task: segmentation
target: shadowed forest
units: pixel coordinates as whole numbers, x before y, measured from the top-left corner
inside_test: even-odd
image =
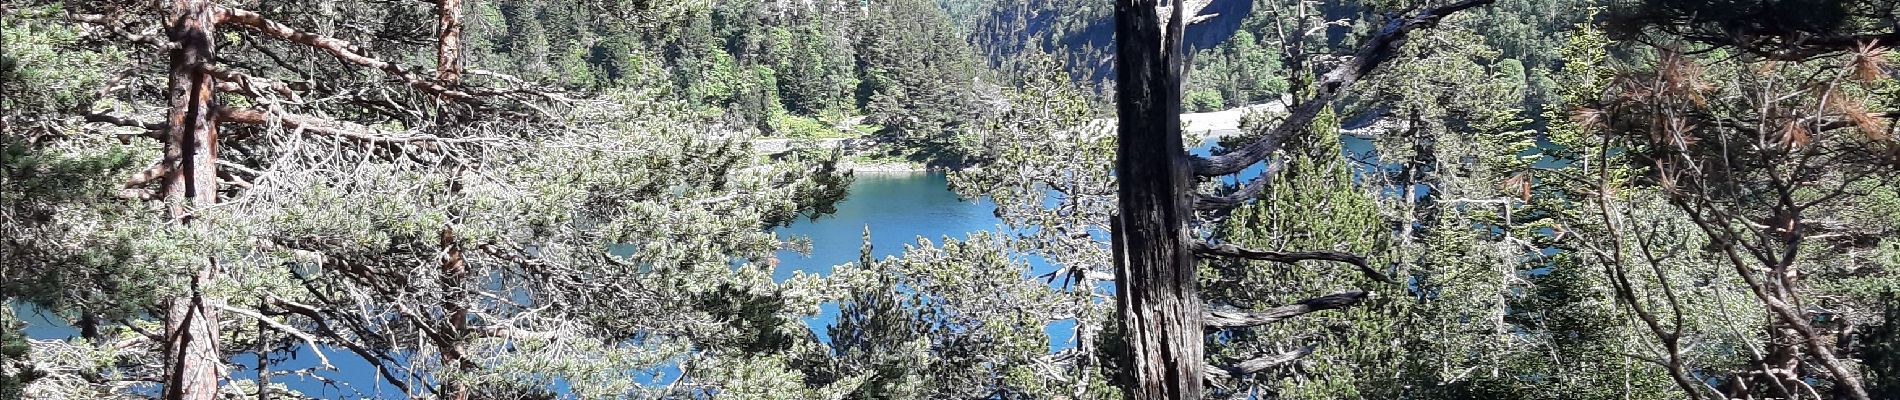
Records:
[[[0,4],[0,328],[0,399],[1497,399],[1900,399],[1900,55],[1900,0],[7,0]]]

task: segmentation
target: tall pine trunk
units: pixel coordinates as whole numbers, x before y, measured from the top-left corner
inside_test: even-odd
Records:
[[[457,238],[452,227],[463,214],[451,204],[449,212],[451,218],[440,232],[440,244],[445,252],[441,265],[441,285],[446,292],[442,306],[447,324],[445,337],[441,339],[442,365],[463,372],[469,372],[472,362],[466,359],[462,340],[467,333],[468,297],[462,288],[467,286],[469,277],[464,257],[464,249]],[[436,81],[447,87],[456,87],[461,77],[461,57],[460,34],[462,26],[460,11],[461,0],[437,0],[438,31]],[[464,378],[446,380],[444,398],[452,400],[466,400],[471,393]],[[449,189],[452,197],[460,195],[462,183],[461,171],[458,166]],[[438,99],[438,113],[449,113],[446,99]],[[450,115],[443,115],[440,121],[456,121]]]
[[[167,199],[170,216],[181,224],[205,225],[192,214],[216,203],[218,181],[216,177],[217,127],[212,112],[215,81],[203,70],[212,59],[215,49],[216,8],[207,0],[174,0],[171,4],[169,35],[173,45],[170,56],[168,95],[170,99],[163,165],[170,166],[165,175],[163,193]],[[164,398],[170,400],[210,400],[216,398],[223,366],[219,349],[219,299],[205,293],[205,288],[217,275],[217,260],[209,258],[193,272],[188,291],[168,300],[164,339],[166,367]]]
[[[461,0],[437,0],[438,32],[437,61],[437,68],[435,78],[445,85],[459,83],[461,72],[461,51],[460,36],[462,28],[462,18],[460,14]]]
[[[1126,352],[1118,357],[1123,391],[1128,399],[1200,399],[1203,391],[1202,304],[1198,297],[1193,260],[1186,227],[1192,216],[1187,197],[1192,180],[1181,136],[1179,60],[1180,4],[1175,1],[1174,14],[1165,26],[1157,13],[1157,0],[1117,0],[1115,19],[1117,116],[1119,140],[1116,171],[1120,212],[1114,224],[1117,305]]]

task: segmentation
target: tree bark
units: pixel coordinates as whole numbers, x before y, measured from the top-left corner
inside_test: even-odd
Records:
[[[172,217],[187,220],[191,217],[185,206],[201,207],[214,203],[216,195],[216,127],[212,103],[215,79],[203,71],[212,59],[215,49],[214,36],[215,22],[214,6],[207,0],[173,0],[170,34],[174,45],[170,53],[169,84],[168,89],[169,107],[163,164],[176,163],[177,167],[166,170],[163,193],[173,200],[169,209]]]
[[[173,44],[170,54],[168,94],[170,101],[163,163],[178,163],[167,171],[161,192],[167,196],[170,215],[181,223],[189,223],[197,218],[193,213],[215,203],[217,194],[216,154],[217,128],[212,116],[214,79],[203,71],[214,55],[215,6],[207,0],[174,0],[171,5],[169,34]],[[193,274],[188,293],[169,299],[165,325],[165,352],[167,369],[164,384],[163,398],[170,400],[210,400],[216,398],[223,367],[219,346],[219,299],[204,293],[205,288],[217,275],[216,259],[207,259]]]
[[[1120,212],[1115,222],[1114,239],[1117,302],[1127,353],[1119,359],[1121,385],[1128,399],[1201,399],[1204,375],[1202,305],[1198,296],[1192,249],[1185,229],[1192,216],[1188,196],[1192,180],[1180,132],[1180,89],[1178,52],[1180,32],[1179,0],[1174,1],[1173,14],[1165,26],[1157,13],[1157,0],[1118,0],[1115,17],[1117,103],[1119,136],[1116,172]]]
[[[435,79],[446,84],[452,84],[459,81],[461,73],[461,52],[460,37],[462,26],[460,11],[461,5],[461,0],[437,0],[438,32],[437,61],[437,68]]]
[[[171,299],[166,320],[166,351],[167,369],[163,398],[169,400],[212,400],[217,398],[220,377],[224,372],[218,345],[219,335],[218,329],[219,313],[215,297],[205,295],[202,289],[215,275],[215,261],[211,261],[194,276],[191,282],[191,293]]]
[[[1342,309],[1356,305],[1363,301],[1369,296],[1370,292],[1355,290],[1306,299],[1293,304],[1276,307],[1259,312],[1233,311],[1208,311],[1203,318],[1209,329],[1259,326],[1277,322],[1309,313],[1327,310]]]
[[[461,216],[461,210],[450,205],[451,220],[441,230],[440,243],[445,253],[441,263],[443,288],[446,292],[442,305],[447,327],[441,350],[443,365],[464,372],[469,371],[471,362],[464,357],[462,340],[467,331],[468,300],[462,289],[467,283],[468,276],[463,247],[456,238],[452,226]],[[461,29],[460,0],[437,0],[438,30],[436,81],[447,87],[455,87],[459,82],[461,74],[461,52],[459,38]],[[467,400],[471,391],[464,378],[446,380],[444,398],[452,400]],[[450,196],[459,196],[462,184],[461,171],[458,167],[450,185]],[[448,111],[448,107],[438,107],[439,113]]]
[[[468,370],[471,362],[465,359],[463,353],[462,338],[466,336],[468,312],[466,305],[467,300],[461,288],[468,279],[462,247],[456,240],[451,226],[445,226],[440,232],[440,243],[445,253],[441,262],[442,276],[440,284],[445,292],[442,304],[446,328],[437,339],[441,354],[442,366],[464,372]],[[451,379],[444,379],[444,399],[465,400],[469,397],[469,389],[464,379],[458,377]],[[452,184],[459,187],[459,180]],[[451,214],[459,214],[452,210]]]
[[[270,377],[268,369],[268,361],[269,343],[265,339],[270,325],[263,319],[258,319],[256,326],[258,332],[254,350],[256,357],[256,364],[255,371],[257,375],[256,382],[257,391],[256,396],[257,400],[270,400]],[[267,306],[267,302],[260,298],[259,303],[260,314],[268,314],[264,311]],[[321,351],[321,349],[313,349],[313,351]]]

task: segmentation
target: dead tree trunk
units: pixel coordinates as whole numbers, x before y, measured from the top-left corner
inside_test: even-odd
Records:
[[[1129,399],[1199,399],[1203,395],[1202,305],[1197,292],[1193,255],[1186,228],[1193,215],[1187,197],[1192,179],[1180,133],[1180,88],[1178,52],[1181,16],[1178,0],[1166,25],[1157,15],[1157,0],[1119,0],[1116,7],[1115,22],[1117,103],[1119,138],[1116,170],[1120,212],[1115,222],[1114,245],[1117,302],[1127,353],[1119,358],[1123,391]]]
[[[197,220],[194,213],[216,202],[217,190],[216,158],[217,128],[213,115],[214,80],[205,70],[215,51],[215,7],[207,0],[174,0],[170,14],[169,33],[171,42],[168,95],[170,99],[163,165],[171,165],[165,174],[162,192],[167,198],[171,217],[183,225]],[[188,292],[170,299],[165,322],[165,351],[167,367],[163,398],[170,400],[210,400],[216,397],[223,366],[218,346],[219,324],[218,299],[205,294],[204,290],[217,273],[216,259],[207,259],[193,274]]]

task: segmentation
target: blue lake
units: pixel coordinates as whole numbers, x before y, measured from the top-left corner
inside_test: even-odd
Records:
[[[797,271],[822,274],[829,273],[834,265],[857,262],[865,231],[869,230],[873,256],[880,259],[902,253],[905,245],[914,244],[920,236],[939,244],[944,237],[960,239],[971,232],[998,229],[1001,223],[994,215],[994,205],[985,199],[964,200],[947,188],[947,176],[942,173],[857,174],[846,199],[837,206],[837,212],[815,220],[803,219],[774,231],[784,238],[800,236],[811,239],[811,252],[805,255],[783,250],[777,255],[780,263],[774,274],[775,280],[784,280]]]

